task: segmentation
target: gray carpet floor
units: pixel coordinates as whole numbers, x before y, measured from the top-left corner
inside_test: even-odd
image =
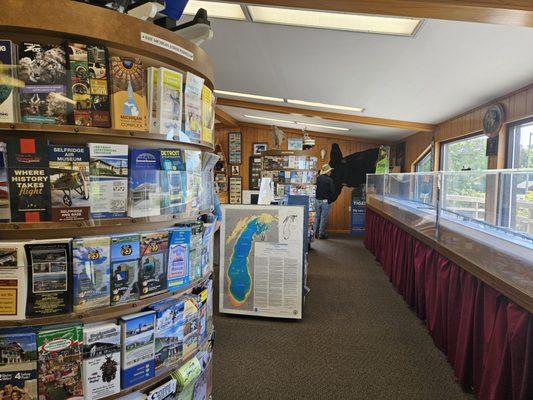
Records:
[[[361,240],[345,235],[336,235],[327,240],[315,241],[310,256],[309,284],[311,291],[307,297],[302,321],[290,321],[221,315],[216,311],[214,321],[217,334],[214,357],[214,400],[307,399],[421,399],[474,399],[472,395],[464,393],[454,379],[452,371],[444,356],[434,345],[423,324],[398,295],[371,254],[364,248]]]

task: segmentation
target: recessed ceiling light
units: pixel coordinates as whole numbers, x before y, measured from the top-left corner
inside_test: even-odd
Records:
[[[287,99],[287,103],[295,104],[305,106],[317,107],[322,108],[327,108],[348,111],[363,112],[364,110],[363,108],[357,107],[353,107],[337,105],[325,104],[326,103],[310,102],[306,101],[298,100]]]
[[[347,131],[351,130],[349,128],[339,127],[328,126],[319,124],[308,123],[300,122],[296,122],[297,125],[307,126],[320,128],[336,130],[343,131]]]
[[[309,123],[294,121],[278,119],[258,116],[250,115],[244,115],[244,117],[266,121],[283,123],[292,124],[300,126],[307,126],[328,129],[343,131],[347,131],[351,130],[349,128],[339,127],[328,126],[319,124]]]
[[[239,4],[232,3],[220,2],[202,1],[190,0],[184,10],[184,14],[189,15],[195,15],[199,8],[204,8],[207,12],[209,17],[227,19],[238,20],[245,21],[246,19],[244,12]]]
[[[406,36],[412,36],[415,32],[420,23],[419,19],[395,17],[389,17],[332,12],[316,11],[297,9],[259,6],[247,6],[253,22],[276,24],[325,29],[375,33]]]
[[[295,122],[293,121],[279,119],[263,117],[250,115],[244,115],[244,117],[261,120],[276,122],[292,124],[295,124]]]
[[[271,97],[267,96],[263,96],[250,94],[235,92],[219,90],[214,90],[215,94],[225,96],[230,96],[248,98],[260,100],[270,101],[277,102],[284,102],[285,100],[281,98]]]

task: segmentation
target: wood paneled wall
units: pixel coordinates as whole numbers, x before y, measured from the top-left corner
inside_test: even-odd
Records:
[[[433,136],[433,134],[429,132],[420,132],[410,136],[405,139],[406,144],[405,155],[405,172],[409,172],[413,171],[413,165],[418,159],[428,148],[431,144]]]
[[[495,103],[502,103],[505,109],[507,124],[531,117],[533,114],[533,83],[526,87],[496,99],[450,119],[439,124],[434,133],[436,144],[436,152],[435,169],[439,168],[439,146],[440,142],[458,138],[480,132],[482,131],[482,118],[488,106]],[[406,139],[407,167],[409,171],[412,162],[427,148],[426,139],[425,135],[431,139],[431,134],[418,133],[410,136]],[[505,168],[506,138],[506,128],[505,123],[500,135],[498,156],[489,158],[489,168]]]
[[[215,141],[217,145],[220,144],[227,158],[228,152],[228,133],[238,131],[242,132],[242,163],[240,167],[240,173],[243,179],[243,190],[247,190],[249,186],[249,158],[252,154],[252,143],[268,143],[269,149],[273,149],[273,143],[271,131],[270,127],[241,127],[241,129],[235,129],[217,126],[216,130]],[[366,150],[377,147],[379,143],[365,142],[357,139],[343,138],[332,138],[325,135],[309,132],[309,136],[313,137],[316,141],[316,145],[311,149],[306,151],[307,154],[317,157],[319,166],[329,161],[329,155],[332,143],[338,143],[344,156],[357,152]],[[345,232],[349,230],[350,218],[349,214],[351,189],[345,188],[333,206],[329,217],[328,230],[332,232]],[[288,130],[284,130],[288,137],[301,137],[301,134],[292,133]],[[320,151],[323,147],[326,151],[326,156],[323,161],[320,157]],[[287,141],[285,141],[282,148],[287,150]]]

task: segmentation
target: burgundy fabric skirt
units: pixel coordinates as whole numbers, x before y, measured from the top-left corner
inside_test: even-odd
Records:
[[[397,290],[425,323],[435,344],[447,357],[460,384],[474,391],[478,398],[484,400],[533,400],[533,315],[406,232],[390,221],[367,209],[365,245],[374,255]]]

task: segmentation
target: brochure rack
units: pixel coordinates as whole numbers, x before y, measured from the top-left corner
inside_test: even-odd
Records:
[[[67,0],[57,0],[38,2],[30,0],[6,0],[1,3],[4,12],[0,13],[0,38],[18,43],[27,42],[58,44],[68,41],[82,41],[106,46],[110,56],[137,57],[141,59],[145,68],[149,66],[168,68],[192,73],[204,79],[205,85],[213,91],[213,64],[202,49],[172,32],[148,22],[102,8]],[[195,144],[178,142],[148,131],[125,130],[69,125],[54,125],[30,123],[0,123],[0,142],[5,142],[21,136],[49,141],[54,143],[84,145],[92,143],[127,144],[130,148],[198,150],[202,152],[213,152],[213,143],[203,142]],[[191,221],[210,210],[203,210],[194,215],[173,214],[135,218],[131,217],[58,222],[10,222],[0,223],[0,239],[9,241],[117,234],[169,228],[180,222]],[[154,303],[187,294],[210,278],[211,271],[181,289],[121,305],[104,307],[93,311],[26,319],[21,321],[0,321],[0,331],[23,326],[27,327],[49,325],[61,323],[86,323],[103,321],[134,313]],[[170,373],[184,364],[199,351],[207,349],[211,344],[212,327],[207,337],[195,352],[183,358],[178,366],[163,371],[152,378],[104,399],[115,399],[135,391],[146,392],[168,378]]]

